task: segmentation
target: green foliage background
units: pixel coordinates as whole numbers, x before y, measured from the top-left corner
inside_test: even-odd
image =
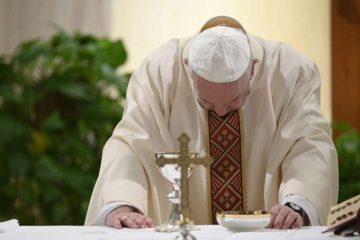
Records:
[[[126,61],[126,53],[122,40],[112,41],[106,38],[98,38],[77,33],[71,35],[63,31],[58,31],[50,40],[34,40],[23,43],[11,58],[0,57],[0,207],[0,220],[18,218],[21,224],[83,224],[91,192],[99,170],[102,148],[117,122],[121,119],[123,110],[121,103],[125,96],[128,78],[116,73],[116,69]]]
[[[360,194],[360,133],[356,129],[345,123],[337,123],[333,127],[341,133],[336,137],[335,142],[338,154],[339,160],[339,179],[340,183],[339,196],[339,203],[345,200]]]

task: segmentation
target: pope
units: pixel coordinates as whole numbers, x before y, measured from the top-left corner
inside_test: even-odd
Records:
[[[155,162],[154,152],[179,152],[177,139],[183,131],[191,137],[190,152],[209,153],[214,160],[210,168],[196,167],[189,181],[190,217],[197,224],[216,224],[215,212],[245,210],[269,210],[273,214],[268,228],[296,228],[305,225],[324,225],[330,207],[337,202],[338,186],[338,174],[337,155],[331,136],[331,127],[320,111],[320,77],[316,64],[306,56],[285,43],[271,41],[248,34],[239,22],[230,17],[218,16],[207,21],[200,31],[190,38],[170,40],[150,54],[133,74],[129,83],[123,117],[104,147],[100,171],[90,202],[85,225],[107,225],[117,228],[128,227],[132,228],[151,227],[161,223],[169,216],[171,204],[165,197],[171,190],[171,185],[162,174]],[[175,174],[170,166],[166,174]]]

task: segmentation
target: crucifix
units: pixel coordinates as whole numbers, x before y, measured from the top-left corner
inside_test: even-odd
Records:
[[[189,152],[188,146],[190,139],[188,135],[183,132],[178,139],[180,146],[180,152],[178,158],[167,158],[163,156],[159,157],[155,162],[161,167],[167,164],[177,164],[181,169],[180,181],[181,201],[181,209],[180,230],[181,236],[179,236],[175,239],[196,239],[190,233],[192,222],[189,217],[189,201],[188,178],[188,172],[192,165],[204,165],[207,167],[209,167],[213,159],[208,155],[204,157],[190,157]]]

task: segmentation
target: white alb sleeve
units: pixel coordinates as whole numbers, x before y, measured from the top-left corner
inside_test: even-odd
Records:
[[[133,205],[126,202],[120,201],[116,201],[114,202],[110,202],[104,205],[101,210],[99,214],[96,219],[95,225],[100,226],[107,226],[106,221],[106,216],[113,210],[121,206],[130,206],[135,208],[136,209]]]
[[[284,205],[289,202],[295,203],[303,209],[307,215],[309,219],[310,223],[311,226],[315,226],[320,225],[320,222],[318,214],[316,210],[311,202],[305,198],[301,196],[297,195],[293,194],[295,195],[288,195],[284,197],[281,201],[281,204]]]

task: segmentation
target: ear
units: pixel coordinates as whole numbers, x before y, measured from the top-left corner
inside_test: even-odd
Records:
[[[251,78],[254,74],[255,66],[259,61],[259,60],[255,58],[255,59],[252,60],[251,67]]]
[[[188,58],[186,58],[185,60],[184,58],[184,62],[188,67]]]

